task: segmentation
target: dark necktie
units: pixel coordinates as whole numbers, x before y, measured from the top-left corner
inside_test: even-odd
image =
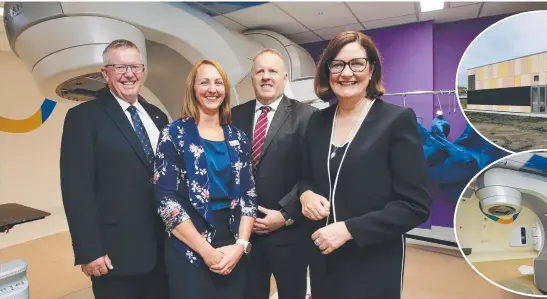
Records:
[[[153,159],[154,155],[150,141],[148,135],[142,122],[138,114],[137,110],[135,106],[131,106],[127,109],[130,113],[133,124],[134,129],[139,139],[147,159],[153,165]]]
[[[253,169],[256,171],[257,166],[260,159],[261,152],[263,148],[264,143],[268,124],[267,114],[272,108],[268,106],[264,106],[259,109],[261,109],[261,113],[258,118],[254,131],[253,135],[252,154],[252,159]]]

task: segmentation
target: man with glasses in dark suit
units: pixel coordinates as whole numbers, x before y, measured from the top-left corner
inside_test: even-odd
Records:
[[[153,207],[153,186],[152,182],[154,153],[160,131],[168,122],[168,118],[160,109],[144,101],[139,95],[145,68],[140,51],[132,41],[116,40],[108,45],[103,54],[104,66],[100,69],[108,86],[99,92],[95,99],[75,106],[66,113],[61,146],[60,166],[62,197],[72,241],[76,265],[80,265],[83,272],[91,278],[93,291],[96,299],[110,298],[114,299],[167,299],[167,290],[162,247],[162,222]]]

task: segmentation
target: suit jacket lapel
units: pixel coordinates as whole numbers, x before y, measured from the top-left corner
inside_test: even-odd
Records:
[[[347,152],[346,156],[340,165],[340,169],[346,164],[345,161],[355,161],[359,159],[364,153],[368,153],[370,148],[377,140],[380,135],[371,133],[375,131],[381,132],[383,130],[378,127],[378,125],[381,121],[380,117],[382,101],[380,100],[375,100],[370,109],[369,113],[363,121],[360,127],[357,128],[356,134],[352,142],[348,145]],[[372,129],[376,128],[376,130]]]
[[[192,204],[196,210],[210,225],[214,226],[213,217],[212,213],[210,213],[211,209],[209,198],[209,180],[207,172],[207,162],[195,120],[191,118],[185,118],[182,123],[184,138],[181,139],[184,140],[184,159],[190,184],[188,187],[189,197]]]
[[[260,160],[263,157],[269,146],[283,124],[285,120],[290,113],[292,109],[290,101],[284,96],[280,102],[272,120],[272,122],[268,130],[261,153]]]
[[[246,117],[243,118],[247,120],[244,125],[240,128],[247,136],[251,142],[252,143],[254,131],[254,121],[255,115],[256,99],[251,101],[250,101],[246,104],[245,109],[243,112],[245,116]]]
[[[102,99],[104,105],[104,109],[111,118],[118,128],[122,133],[129,143],[146,168],[152,171],[152,166],[147,160],[145,156],[144,151],[135,131],[134,130],[125,113],[115,99],[110,93],[108,89],[102,91],[98,98]]]

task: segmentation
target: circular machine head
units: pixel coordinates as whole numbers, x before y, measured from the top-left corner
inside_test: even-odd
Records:
[[[507,220],[512,219],[512,220],[521,212],[522,195],[520,191],[516,189],[504,186],[491,186],[478,189],[475,194],[479,200],[479,204],[482,211],[484,213],[488,216],[493,216],[497,219]]]

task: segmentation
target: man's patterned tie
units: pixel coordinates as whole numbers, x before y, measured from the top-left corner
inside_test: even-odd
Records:
[[[131,106],[127,108],[130,113],[134,128],[148,161],[153,165],[153,159],[154,155],[150,141],[148,135],[142,122],[138,114],[137,110],[135,106]]]
[[[256,171],[257,166],[260,159],[261,152],[264,144],[268,122],[267,113],[273,109],[268,106],[264,106],[259,109],[261,109],[261,113],[257,121],[253,135],[252,156],[253,170]]]

